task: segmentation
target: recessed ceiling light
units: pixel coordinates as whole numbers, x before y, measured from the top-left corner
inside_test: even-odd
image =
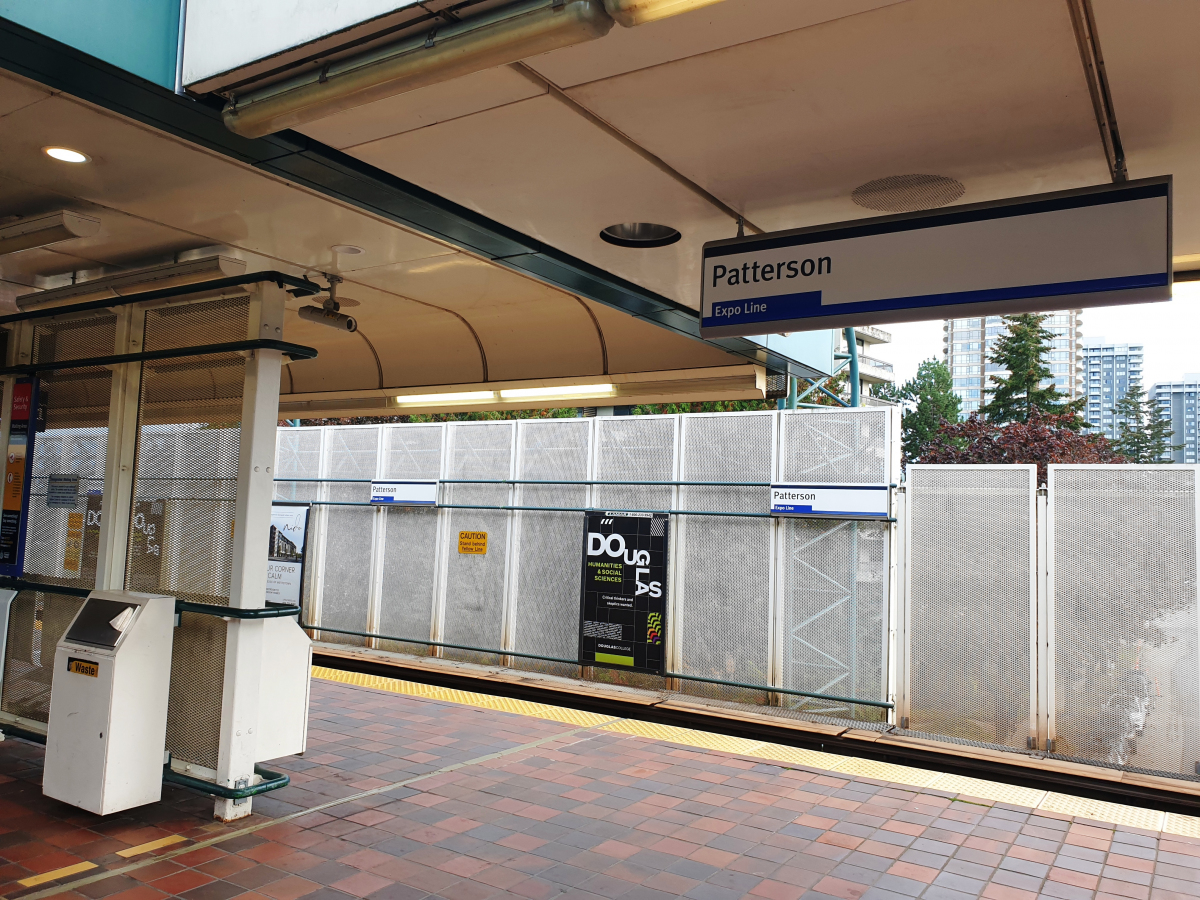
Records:
[[[334,253],[346,255],[358,255],[364,252],[363,248],[355,245],[342,244],[340,245],[333,245],[331,249]]]
[[[90,161],[90,157],[78,151],[72,149],[61,147],[48,146],[43,148],[43,152],[52,158],[61,161],[71,163],[82,163]]]
[[[644,249],[661,247],[673,244],[682,238],[679,231],[669,226],[650,223],[624,223],[607,227],[600,232],[601,239],[610,244],[623,247]]]

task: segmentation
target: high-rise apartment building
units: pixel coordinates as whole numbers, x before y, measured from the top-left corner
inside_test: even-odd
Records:
[[[1193,464],[1200,462],[1200,445],[1198,441],[1196,423],[1197,395],[1200,391],[1200,373],[1188,373],[1179,381],[1155,384],[1151,392],[1163,417],[1172,420],[1173,434],[1170,443],[1181,447],[1164,455],[1164,462],[1186,463]]]
[[[953,377],[953,390],[961,399],[960,411],[963,417],[978,410],[986,402],[991,375],[1004,376],[1009,373],[1001,366],[988,362],[998,340],[1008,329],[1001,316],[947,319],[944,326],[944,357]],[[1062,310],[1049,313],[1043,325],[1055,335],[1044,359],[1052,374],[1042,385],[1054,384],[1069,400],[1083,395],[1082,310]]]
[[[1084,373],[1087,404],[1084,414],[1090,428],[1112,439],[1118,438],[1122,419],[1116,415],[1115,407],[1133,384],[1142,384],[1143,346],[1111,343],[1102,338],[1084,338],[1083,343]]]

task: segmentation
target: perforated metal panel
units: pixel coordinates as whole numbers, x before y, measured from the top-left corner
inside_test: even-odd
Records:
[[[240,354],[232,353],[143,363],[141,377],[138,442],[125,581],[128,590],[157,592],[204,603],[228,605],[233,561],[233,538],[245,360]],[[171,690],[168,708],[167,747],[177,759],[213,768],[217,765],[224,666],[225,622],[214,617],[184,614],[174,633]],[[152,350],[244,340],[248,329],[249,299],[241,297],[150,309],[145,318],[144,349]]]
[[[395,508],[386,511],[380,620],[379,632],[384,634],[429,639],[436,591],[438,519],[438,510],[421,508]],[[389,426],[385,428],[382,477],[392,479],[437,479],[440,475],[444,425]],[[424,653],[428,649],[420,645],[381,641],[380,647]]]
[[[753,684],[769,684],[770,604],[773,523],[767,519],[686,516],[674,521],[676,553],[681,554],[673,587],[676,599],[673,627],[680,632],[679,672],[709,678]],[[773,413],[683,417],[680,481],[770,482],[772,473]],[[768,513],[770,491],[765,487],[693,486],[679,487],[679,504],[681,509]],[[683,680],[683,692],[753,703],[765,702],[765,693]]]
[[[781,444],[780,476],[781,480],[812,484],[887,483],[891,480],[890,461],[894,450],[889,443],[889,409],[867,409],[850,410],[800,410],[781,414],[782,439]]]
[[[38,591],[21,591],[10,604],[4,663],[4,675],[0,697],[0,711],[41,722],[48,722],[54,654],[57,643],[84,602],[82,598]]]
[[[1053,563],[1050,574],[1055,622],[1054,682],[1057,753],[1107,764],[1194,776],[1200,755],[1197,643],[1196,468],[1188,466],[1050,467]]]
[[[325,509],[324,575],[321,592],[321,623],[334,628],[368,632],[368,611],[370,598],[374,529],[376,510],[367,507],[345,506],[330,506]],[[328,431],[325,443],[326,469],[331,478],[370,479],[376,477],[380,426],[357,426]],[[370,484],[347,484],[331,483],[326,486],[326,500],[337,502],[369,502]],[[335,642],[363,644],[364,638],[323,632],[321,639]]]
[[[1024,748],[1030,733],[1030,649],[1031,605],[1035,599],[1034,503],[1035,469],[1029,466],[908,466],[908,550],[911,729],[983,743]]]
[[[26,579],[89,589],[95,586],[98,544],[108,430],[112,370],[102,367],[46,371],[40,375],[39,402],[47,427],[35,435],[25,552]],[[110,314],[91,318],[36,326],[33,339],[33,361],[44,364],[113,354],[116,318]],[[78,475],[79,495],[74,509],[48,508],[46,500],[48,480],[50,475]]]
[[[569,659],[577,659],[580,598],[580,578],[584,514],[576,512],[521,512],[517,514],[519,542],[516,548],[515,647],[517,651]],[[518,435],[519,450],[518,479],[586,481],[591,423],[585,420],[520,421]],[[587,505],[587,485],[524,485],[518,486],[515,505],[541,507],[583,507]],[[514,666],[576,675],[575,667],[566,667],[515,658]]]
[[[485,648],[501,648],[507,571],[506,558],[510,512],[475,509],[453,509],[449,515],[443,635],[446,642]],[[447,426],[449,449],[447,477],[453,479],[503,480],[510,477],[515,422],[483,423],[452,423]],[[510,506],[511,489],[507,484],[446,485],[442,493],[448,503],[493,506]],[[463,531],[487,533],[487,552],[483,554],[458,553],[458,535]],[[477,659],[477,655],[447,649],[448,657]]]
[[[633,416],[596,418],[595,480],[600,481],[674,481],[675,437],[678,419],[673,416]],[[658,486],[596,484],[593,495],[595,507],[607,509],[673,509],[674,488]]]
[[[889,528],[881,522],[791,519],[783,521],[783,557],[779,566],[780,592],[782,687],[844,697],[879,700],[886,699],[887,627],[889,577]],[[785,698],[785,706],[838,717],[878,720],[880,715],[876,708],[812,699]]]

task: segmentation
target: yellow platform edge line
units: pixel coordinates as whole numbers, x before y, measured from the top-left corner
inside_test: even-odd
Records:
[[[16,882],[24,887],[33,887],[49,881],[71,876],[98,867],[94,862],[82,862],[70,866],[64,867],[22,879]]]
[[[495,710],[574,725],[593,726],[612,721],[612,716],[604,715],[528,701],[428,685],[380,676],[349,672],[317,666],[312,666],[312,675],[318,679],[382,690],[390,692]]]
[[[186,838],[181,835],[176,834],[142,844],[127,848],[123,850],[117,851],[117,855],[122,857],[127,858],[149,852],[187,840]]]
[[[1008,803],[1121,825],[1130,825],[1185,836],[1200,837],[1200,817],[1167,814],[1143,808],[1101,802],[1001,783],[887,763],[733,737],[692,729],[628,719],[611,723],[611,718],[571,709],[422,684],[378,676],[343,671],[313,665],[312,676],[325,680],[350,684],[574,724],[593,725],[608,722],[600,730],[768,760],[776,760],[847,775],[877,779],[921,789],[927,788],[961,796]]]

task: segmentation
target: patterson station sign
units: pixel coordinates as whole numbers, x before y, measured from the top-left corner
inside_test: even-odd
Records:
[[[740,336],[965,316],[1042,311],[1066,306],[1098,306],[1170,300],[1172,275],[1171,178],[1167,176],[1083,189],[710,242],[703,247],[702,337]]]

